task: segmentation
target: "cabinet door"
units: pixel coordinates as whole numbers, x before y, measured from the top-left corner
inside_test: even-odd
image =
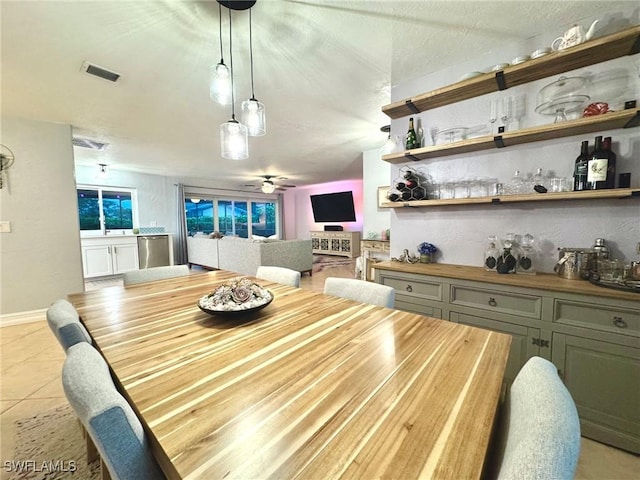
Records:
[[[93,245],[91,246],[83,246],[82,249],[83,271],[84,277],[87,278],[110,275],[113,274],[111,255],[111,247],[107,245]]]
[[[509,384],[512,383],[520,369],[531,356],[539,355],[540,348],[537,341],[540,337],[540,330],[520,325],[503,322],[456,312],[450,312],[449,319],[454,322],[482,328],[512,335],[512,342],[504,377]]]
[[[553,333],[552,358],[560,373],[576,404],[581,421],[582,434],[587,437],[640,454],[640,349],[622,345],[564,334]]]
[[[112,248],[113,268],[113,273],[117,274],[139,269],[138,254],[137,243],[133,243],[131,244],[115,245],[110,248]]]

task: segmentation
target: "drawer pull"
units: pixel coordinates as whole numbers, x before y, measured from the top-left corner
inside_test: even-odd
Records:
[[[488,303],[489,305],[493,307],[497,306],[497,303],[495,299],[496,298],[490,297]]]
[[[613,323],[616,327],[621,328],[625,328],[627,327],[627,323],[620,317],[616,316],[614,317],[613,318]]]
[[[406,290],[408,292],[412,292],[412,287],[409,283],[409,285],[407,285]]]

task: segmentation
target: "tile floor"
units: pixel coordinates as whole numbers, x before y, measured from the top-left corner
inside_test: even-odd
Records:
[[[64,393],[61,385],[60,374],[65,355],[62,349],[49,329],[43,315],[34,322],[16,326],[0,328],[0,461],[12,459],[14,449],[15,421],[66,403]],[[628,480],[640,478],[640,457],[584,438],[576,478],[586,480]],[[300,287],[322,292],[325,277],[330,276],[353,277],[353,267],[349,266],[327,268],[311,276],[303,275]],[[7,472],[0,470],[0,479],[8,478]],[[87,288],[99,288],[108,284],[87,285]]]

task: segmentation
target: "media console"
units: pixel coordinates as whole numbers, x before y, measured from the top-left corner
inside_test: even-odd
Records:
[[[311,231],[312,249],[313,253],[322,254],[344,256],[350,258],[357,258],[360,254],[360,232],[332,231]]]

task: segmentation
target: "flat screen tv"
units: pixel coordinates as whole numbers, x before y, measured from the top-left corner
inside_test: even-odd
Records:
[[[315,222],[319,223],[326,222],[355,222],[356,220],[352,191],[346,191],[336,193],[312,195],[310,197]]]

